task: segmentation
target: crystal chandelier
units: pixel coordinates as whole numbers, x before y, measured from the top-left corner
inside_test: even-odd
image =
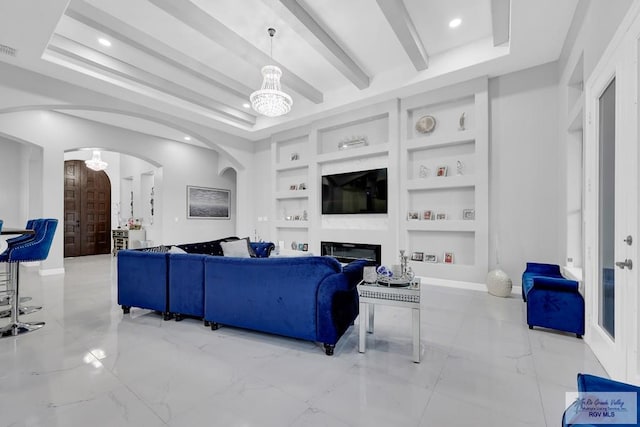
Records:
[[[280,68],[274,65],[267,65],[262,68],[263,82],[260,90],[253,92],[250,96],[251,105],[254,110],[260,114],[270,117],[276,117],[288,113],[291,109],[293,101],[289,95],[281,91],[280,79],[282,72]],[[272,58],[273,37],[276,30],[273,28],[269,28],[268,33],[271,39],[271,56]]]
[[[88,160],[84,160],[87,167],[95,171],[100,171],[105,170],[108,166],[107,162],[102,161],[101,156],[99,151],[93,151],[92,159]]]

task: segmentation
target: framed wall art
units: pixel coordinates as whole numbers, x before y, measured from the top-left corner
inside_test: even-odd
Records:
[[[230,190],[204,187],[191,186],[187,186],[187,219],[230,219]]]

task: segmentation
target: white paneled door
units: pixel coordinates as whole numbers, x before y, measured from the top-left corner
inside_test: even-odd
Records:
[[[640,19],[635,8],[636,12],[627,17],[588,80],[585,95],[587,128],[585,158],[585,289],[587,330],[585,338],[611,377],[623,381],[636,383],[640,381],[638,363],[638,332],[640,327],[637,309],[639,305],[637,248],[638,244],[638,163],[638,128],[640,121],[638,106],[640,34]]]

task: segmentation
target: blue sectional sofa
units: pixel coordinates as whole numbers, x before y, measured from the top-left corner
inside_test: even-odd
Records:
[[[268,258],[272,243],[264,243],[253,247],[257,254],[254,258],[226,257],[200,253],[171,253],[159,250],[126,250],[118,252],[118,303],[127,314],[133,306],[153,310],[163,313],[165,321],[173,317],[180,321],[185,315],[200,318],[214,330],[223,324],[323,343],[326,354],[331,355],[337,342],[358,315],[358,297],[356,286],[368,261],[356,260],[344,267],[333,258],[312,256],[281,258]],[[178,245],[185,250],[211,251],[212,242]]]

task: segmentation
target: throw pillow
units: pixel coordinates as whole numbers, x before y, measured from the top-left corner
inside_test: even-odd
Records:
[[[236,241],[226,242],[220,242],[223,251],[223,255],[229,257],[233,257],[250,258],[251,254],[249,250],[249,244],[247,239],[241,239]]]
[[[171,247],[168,252],[171,253],[178,254],[176,253],[182,254],[186,254],[187,252],[181,248],[176,246],[171,246]]]

